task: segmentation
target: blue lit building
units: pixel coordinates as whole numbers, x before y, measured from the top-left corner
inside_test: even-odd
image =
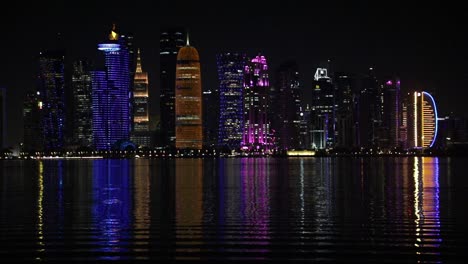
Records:
[[[129,59],[129,52],[125,43],[119,40],[119,36],[115,31],[115,26],[109,36],[109,41],[98,45],[98,49],[104,52],[105,60],[105,70],[97,71],[92,72],[92,94],[93,116],[93,135],[95,148],[99,150],[109,150],[118,142],[129,140],[131,128],[132,115],[131,108],[131,95]]]
[[[218,145],[221,147],[227,147],[231,149],[236,149],[241,146],[243,129],[244,128],[243,97],[243,93],[244,69],[246,61],[246,58],[244,54],[234,53],[217,54],[217,62],[219,85],[219,118],[218,141]]]
[[[39,56],[39,66],[38,87],[37,91],[41,133],[43,145],[46,150],[57,150],[62,148],[64,143],[65,117],[65,89],[64,66],[65,52],[61,50],[55,50],[53,51],[41,52]]]

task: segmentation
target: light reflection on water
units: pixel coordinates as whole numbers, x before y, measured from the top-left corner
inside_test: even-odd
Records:
[[[466,228],[456,223],[464,223],[467,218],[462,207],[467,197],[463,166],[467,159],[427,157],[408,157],[404,158],[302,158],[280,159],[266,158],[135,160],[74,160],[16,161],[2,162],[1,179],[0,227],[3,249],[0,253],[1,259],[94,261],[101,260],[188,260],[194,261],[291,260],[369,261],[378,262],[392,258],[393,262],[438,262],[449,260],[466,249]]]

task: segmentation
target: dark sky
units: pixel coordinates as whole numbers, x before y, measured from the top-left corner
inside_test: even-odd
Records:
[[[144,71],[149,71],[151,95],[158,95],[159,50],[159,32],[161,27],[172,26],[182,26],[190,29],[191,43],[200,53],[203,88],[216,87],[217,82],[215,54],[225,51],[243,52],[252,56],[260,52],[267,57],[272,79],[275,68],[286,59],[295,59],[299,64],[303,87],[306,97],[311,86],[314,72],[321,61],[331,58],[334,70],[360,74],[366,72],[369,67],[374,67],[379,76],[394,75],[400,76],[403,91],[418,89],[432,91],[435,95],[439,110],[443,115],[452,112],[460,116],[467,116],[465,103],[468,92],[468,73],[466,65],[468,60],[468,33],[464,10],[457,2],[451,4],[447,1],[432,4],[427,2],[415,3],[392,1],[374,1],[316,2],[287,0],[264,3],[257,1],[214,1],[215,5],[193,1],[188,2],[174,1],[170,4],[154,2],[128,1],[126,5],[107,1],[97,1],[90,3],[83,1],[39,1],[33,5],[20,1],[10,7],[2,7],[4,15],[0,18],[3,30],[0,86],[7,87],[8,105],[8,144],[13,145],[20,141],[22,130],[21,110],[24,91],[34,85],[35,56],[41,51],[56,46],[56,35],[60,32],[70,58],[87,57],[94,60],[98,55],[97,44],[105,40],[113,22],[117,24],[117,31],[122,34],[134,33],[135,46],[141,48]]]

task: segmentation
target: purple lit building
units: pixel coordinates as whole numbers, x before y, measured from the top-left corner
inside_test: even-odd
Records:
[[[224,146],[233,149],[238,149],[241,145],[244,126],[243,99],[244,69],[246,61],[246,58],[244,54],[234,53],[217,54],[217,62],[219,85],[219,118],[218,141],[218,145],[222,147]]]
[[[264,56],[258,55],[250,61],[244,68],[244,126],[242,146],[242,150],[253,152],[265,151],[269,150],[271,144],[269,132],[270,126],[267,119],[269,82],[268,69],[266,58]]]
[[[114,147],[116,142],[128,140],[130,135],[132,117],[131,110],[130,69],[129,71],[129,53],[125,44],[120,39],[114,28],[109,36],[109,41],[98,45],[98,49],[104,52],[105,60],[105,69],[101,71],[96,71],[92,72],[92,94],[93,116],[93,135],[95,148],[99,150],[108,150]]]

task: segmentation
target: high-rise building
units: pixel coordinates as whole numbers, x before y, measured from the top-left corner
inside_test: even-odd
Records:
[[[217,55],[217,62],[219,86],[219,115],[218,138],[218,145],[221,147],[226,147],[230,149],[239,149],[241,145],[244,126],[244,108],[243,101],[244,79],[244,69],[246,62],[246,58],[245,54],[237,53],[225,53]]]
[[[140,50],[138,49],[136,69],[134,77],[133,86],[133,129],[131,137],[132,142],[138,145],[147,147],[151,145],[150,125],[149,118],[149,97],[148,80],[148,76],[147,72],[143,72],[141,62]]]
[[[170,28],[161,30],[160,37],[160,116],[161,114],[160,120],[161,142],[164,147],[175,147],[175,95],[176,91],[175,88],[176,68],[177,55],[180,48],[184,46],[185,42],[185,30],[178,28]]]
[[[120,41],[114,25],[108,41],[98,45],[98,49],[104,53],[105,61],[105,69],[101,71],[96,71],[92,72],[92,94],[93,116],[93,135],[95,147],[100,150],[108,150],[116,146],[115,144],[121,141],[129,140],[131,125],[131,99],[129,61],[129,54],[125,44]]]
[[[202,96],[201,79],[199,55],[197,50],[189,44],[188,36],[186,46],[180,48],[177,57],[175,85],[176,91],[175,96],[175,109],[176,143],[175,147],[178,149],[202,149],[203,145],[203,135],[202,126],[203,122],[202,115]]]
[[[65,100],[65,78],[64,74],[65,66],[65,52],[61,50],[53,50],[51,51],[41,52],[39,56],[39,61],[38,92],[40,116],[40,126],[43,144],[46,150],[57,150],[63,148],[64,144],[65,122],[65,109],[66,105]]]
[[[261,55],[258,55],[249,61],[244,70],[244,126],[242,148],[244,151],[255,152],[269,151],[271,144],[270,125],[268,121],[268,103],[269,79],[267,62],[265,57]]]
[[[387,78],[383,86],[383,91],[382,124],[384,134],[381,142],[386,142],[380,146],[387,149],[395,148],[399,146],[399,137],[401,118],[400,86],[400,80],[397,78]]]
[[[299,149],[300,138],[301,106],[301,96],[298,65],[295,61],[287,61],[280,65],[276,72],[276,84],[272,95],[270,96],[271,100],[270,114],[271,126],[276,147],[280,150]]]
[[[402,149],[407,149],[408,147],[408,117],[410,104],[408,99],[412,99],[411,98],[409,94],[406,96],[402,96],[400,120],[401,120],[400,124],[399,145]]]
[[[415,91],[412,95],[408,121],[409,125],[408,130],[409,147],[414,148],[431,148],[436,140],[438,131],[438,115],[435,100],[430,93],[423,91]]]
[[[90,61],[84,60],[77,60],[73,63],[72,82],[73,104],[74,108],[73,119],[73,139],[74,143],[82,147],[90,147],[93,145],[92,122],[92,106],[91,67]]]
[[[219,102],[219,93],[218,89],[212,89],[208,88],[203,90],[203,138],[204,142],[203,143],[205,147],[210,148],[215,148],[218,142],[217,140],[218,136]]]
[[[317,149],[325,149],[334,147],[335,141],[335,99],[334,97],[335,93],[333,84],[331,79],[328,75],[326,68],[317,68],[314,78],[313,87],[313,95],[311,116],[312,120],[311,122],[312,128],[312,148]]]
[[[362,78],[362,85],[359,97],[358,114],[359,138],[359,146],[366,148],[373,148],[378,147],[380,140],[380,135],[379,131],[381,126],[382,106],[382,98],[381,89],[375,76],[373,68],[370,68],[368,74]]]
[[[358,102],[357,98],[358,94],[357,85],[357,81],[355,77],[345,73],[340,72],[335,74],[334,82],[335,88],[336,125],[336,129],[335,133],[336,141],[335,147],[348,150],[352,148],[358,147],[358,138],[357,115],[357,110]]]
[[[7,132],[6,119],[6,90],[4,87],[0,87],[0,152],[5,146],[5,141]]]
[[[40,102],[39,97],[40,92],[39,92],[34,89],[30,89],[32,90],[27,91],[23,106],[23,133],[24,131],[23,140],[23,147],[22,151],[38,151],[43,150],[42,133],[40,125],[40,111],[42,107],[42,102]]]

